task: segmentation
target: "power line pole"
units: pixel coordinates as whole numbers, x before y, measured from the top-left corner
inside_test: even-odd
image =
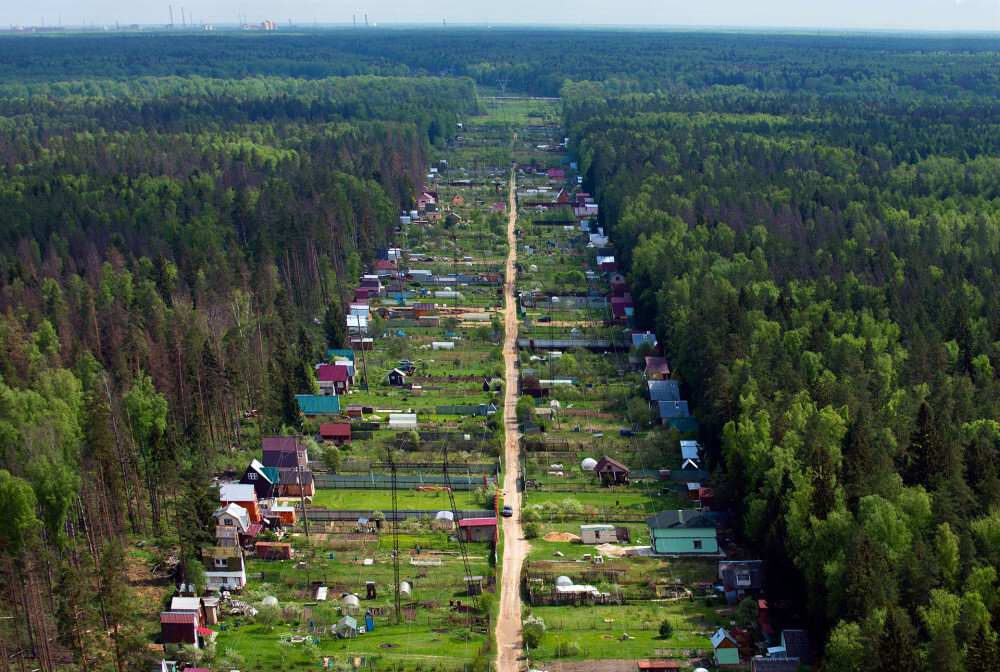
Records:
[[[309,540],[309,527],[304,494],[304,484],[302,480],[301,464],[299,462],[298,449],[296,445],[295,456],[297,472],[297,477],[300,493],[300,499],[302,507],[303,519],[306,538]]]

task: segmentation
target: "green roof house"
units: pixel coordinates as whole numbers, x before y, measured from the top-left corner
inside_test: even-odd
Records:
[[[340,413],[339,397],[331,395],[295,395],[300,407],[302,414],[308,417],[323,415],[336,415]]]
[[[666,554],[716,554],[719,549],[716,533],[716,525],[715,521],[696,510],[671,510],[661,512],[646,519],[646,523],[649,529],[653,553]]]

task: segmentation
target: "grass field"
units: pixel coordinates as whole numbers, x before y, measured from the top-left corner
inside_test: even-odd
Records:
[[[356,489],[317,489],[313,501],[313,505],[326,507],[332,509],[364,509],[388,511],[392,507],[390,490]],[[413,509],[438,510],[451,509],[448,493],[441,491],[398,490],[397,495],[398,509]],[[475,502],[470,491],[454,491],[456,506],[460,509],[475,509],[482,508],[479,503]]]

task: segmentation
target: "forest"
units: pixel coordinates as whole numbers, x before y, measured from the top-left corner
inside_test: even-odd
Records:
[[[146,623],[136,619],[135,543],[177,549],[178,576],[198,571],[197,546],[212,539],[209,476],[243,465],[247,450],[259,449],[259,437],[302,424],[294,394],[313,392],[312,364],[330,347],[343,347],[343,334],[323,324],[341,325],[350,280],[372,266],[375,249],[391,240],[400,210],[410,207],[433,148],[441,145],[460,114],[475,112],[477,105],[471,81],[366,76],[311,80],[146,78],[131,81],[7,82],[0,103],[0,349],[0,495],[3,556],[1,590],[14,618],[0,620],[0,659],[38,662],[40,668],[147,669]]]
[[[563,87],[565,115],[586,188],[595,192],[618,259],[628,270],[640,325],[655,329],[700,422],[712,469],[727,495],[750,554],[762,558],[771,617],[783,625],[806,626],[824,647],[822,670],[993,670],[997,659],[996,630],[1000,620],[996,573],[1000,562],[1000,503],[998,402],[1000,222],[997,101],[987,90],[955,98],[913,88],[877,93],[776,92],[737,87],[678,95],[640,94],[610,95],[590,83]]]

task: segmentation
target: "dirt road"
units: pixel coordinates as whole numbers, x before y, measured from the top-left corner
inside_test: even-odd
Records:
[[[497,671],[502,672],[514,672],[520,668],[521,638],[520,615],[520,578],[522,565],[527,553],[528,545],[524,538],[520,522],[521,499],[517,489],[517,479],[520,472],[518,431],[515,410],[517,400],[516,341],[518,326],[515,267],[517,254],[515,231],[517,219],[515,172],[512,168],[510,179],[510,191],[508,233],[509,252],[506,263],[504,320],[505,334],[503,349],[506,382],[504,404],[506,470],[503,484],[504,502],[513,506],[514,516],[503,519],[504,549],[502,568],[500,607],[496,630],[497,656]]]

